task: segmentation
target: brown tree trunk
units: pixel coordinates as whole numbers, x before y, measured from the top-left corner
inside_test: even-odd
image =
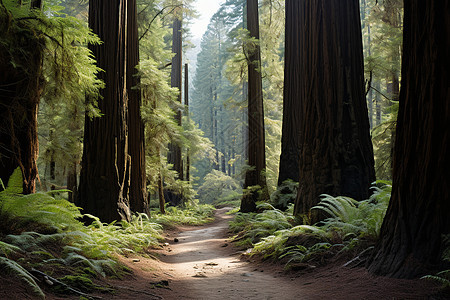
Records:
[[[185,67],[185,72],[184,91],[184,97],[185,101],[184,102],[186,109],[186,115],[189,123],[190,118],[189,107],[189,80],[188,82],[189,76],[188,69],[188,65],[186,62]],[[190,152],[188,148],[186,155],[186,171],[185,180],[189,182],[190,180]]]
[[[358,0],[327,0],[309,1],[301,0],[298,11],[301,24],[300,43],[298,54],[301,65],[300,98],[301,103],[300,126],[299,188],[294,208],[294,214],[309,214],[312,223],[319,221],[323,217],[309,210],[318,203],[321,194],[342,195],[361,200],[368,198],[370,186],[375,179],[373,152],[370,136],[367,108],[364,91],[363,57],[359,5]]]
[[[104,223],[122,219],[130,221],[129,196],[131,158],[128,152],[128,105],[127,82],[130,78],[127,65],[128,56],[127,45],[127,0],[112,0],[108,1],[92,0],[89,6],[89,26],[99,37],[104,43],[91,47],[100,68],[105,71],[98,76],[105,81],[106,87],[101,93],[102,97],[98,102],[103,117],[91,119],[86,115],[83,153],[78,200],[78,205],[82,207],[85,213],[89,213],[98,216]]]
[[[175,87],[180,91],[177,101],[181,103],[182,72],[182,24],[180,19],[178,19],[178,16],[175,16],[173,23],[173,38],[172,51],[175,55],[172,59],[171,83],[171,87]],[[169,164],[173,164],[173,169],[178,172],[178,178],[182,180],[183,178],[183,174],[182,159],[181,150],[179,146],[172,144],[169,146],[170,151],[168,157]],[[182,114],[180,110],[176,112],[176,120],[179,126],[181,126]]]
[[[256,210],[256,200],[267,198],[267,191],[266,178],[264,173],[266,168],[265,157],[265,142],[264,119],[262,85],[262,80],[260,71],[261,63],[260,47],[257,43],[254,48],[249,51],[248,72],[248,162],[249,168],[246,172],[245,177],[244,188],[259,186],[257,190],[253,189],[249,192],[245,193],[241,201],[240,212],[250,212]],[[251,37],[255,38],[259,41],[259,25],[258,0],[247,0],[247,26]]]
[[[40,97],[43,86],[42,73],[43,46],[45,42],[37,37],[24,21],[16,27],[7,28],[8,24],[0,26],[0,34],[5,41],[9,40],[15,42],[12,46],[21,50],[10,53],[9,45],[0,43],[0,147],[0,178],[6,186],[10,176],[16,168],[20,167],[23,177],[23,194],[35,193],[36,185],[37,167],[36,162],[38,154],[37,115]],[[16,67],[11,63],[13,54]],[[12,30],[20,27],[19,31]]]
[[[301,6],[300,1],[286,0],[285,51],[284,87],[283,102],[283,116],[282,129],[281,150],[278,181],[278,187],[286,180],[290,179],[297,182],[299,178],[300,136],[299,130],[300,124],[300,111],[301,105],[300,94],[300,86],[302,74],[300,73],[300,69],[302,62],[298,53],[301,48],[300,41],[301,43],[300,35],[303,25],[299,17]]]
[[[393,188],[390,203],[381,230],[380,240],[368,265],[370,271],[377,274],[408,278],[430,273],[439,266],[443,249],[442,236],[450,233],[450,178],[448,174],[450,166],[450,98],[449,81],[450,59],[448,55],[450,51],[450,0],[428,1],[411,0],[405,2],[402,68],[402,83],[399,102],[400,102],[393,160]]]
[[[174,55],[172,59],[171,80],[171,87],[178,88],[179,92],[177,101],[181,103],[182,70],[182,24],[179,16],[176,12],[174,16],[173,27],[172,48],[172,52]],[[183,180],[183,169],[181,148],[173,143],[169,143],[169,149],[167,159],[168,159],[168,163],[173,165],[173,170],[177,171],[178,179]],[[165,197],[167,201],[173,205],[179,205],[183,200],[181,195],[171,190],[166,190]],[[175,112],[175,118],[179,126],[181,126],[182,114],[180,110]]]
[[[67,189],[71,191],[68,195],[68,201],[73,202],[75,202],[75,199],[77,199],[77,163],[75,162],[68,166],[68,169],[69,167],[67,178]]]
[[[141,91],[135,88],[139,83],[139,79],[136,75],[136,67],[139,62],[139,52],[137,14],[136,0],[128,0],[127,5],[127,72],[128,79],[127,82],[127,89],[129,101],[129,153],[131,157],[131,174],[130,197],[130,207],[133,212],[142,212],[148,215],[150,214],[148,203],[146,185],[146,173],[144,135],[144,125],[140,114],[141,100]]]

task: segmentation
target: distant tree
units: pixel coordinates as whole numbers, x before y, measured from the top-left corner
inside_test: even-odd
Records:
[[[173,55],[171,67],[171,87],[176,88],[179,92],[177,96],[177,101],[181,106],[182,72],[182,19],[181,8],[175,8],[172,27],[173,31],[172,40],[172,51]],[[177,172],[177,179],[183,180],[184,175],[183,172],[183,166],[181,146],[172,141],[169,145],[169,150],[167,158],[168,159],[168,163],[173,165],[173,170]],[[182,195],[168,188],[165,192],[165,200],[175,205],[182,203]],[[178,106],[175,110],[175,119],[179,127],[182,125],[182,113]]]
[[[267,189],[265,173],[266,164],[265,159],[265,135],[264,120],[263,97],[261,71],[261,56],[259,42],[259,25],[258,0],[247,0],[247,25],[250,37],[254,40],[248,48],[248,139],[248,168],[245,174],[244,188],[249,188],[242,198],[240,208],[241,212],[251,212],[256,210],[256,201],[267,196]]]
[[[368,198],[370,185],[375,179],[373,153],[369,130],[368,115],[364,92],[364,78],[359,4],[357,0],[330,0],[306,1],[302,0],[298,8],[301,29],[298,54],[301,67],[299,71],[301,75],[300,86],[301,112],[299,116],[300,124],[299,128],[300,134],[299,185],[294,208],[294,214],[310,214],[311,223],[317,222],[321,218],[318,214],[309,212],[311,208],[318,203],[320,194],[343,195],[359,200]]]
[[[131,25],[132,16],[126,14],[129,9],[127,5],[128,1],[122,0],[104,1],[92,0],[89,6],[89,25],[104,43],[91,48],[97,60],[99,67],[105,71],[100,76],[104,81],[107,87],[101,93],[103,98],[98,104],[103,117],[91,119],[87,116],[85,122],[84,144],[78,198],[78,205],[83,208],[84,212],[96,215],[104,222],[109,222],[122,219],[127,220],[131,219],[129,196],[132,160],[128,147],[129,142],[128,113],[129,100],[128,96],[127,81],[132,81],[129,64],[134,60],[126,46],[131,46],[127,38],[133,31]]]
[[[391,200],[381,230],[380,239],[368,264],[369,272],[395,277],[410,278],[427,273],[439,267],[444,249],[443,236],[450,234],[450,177],[448,173],[450,166],[450,91],[448,85],[450,78],[450,59],[448,55],[450,48],[450,0],[430,1],[409,0],[404,2],[404,30],[402,64],[402,82],[399,100],[400,104],[395,141],[393,163],[393,186]]]

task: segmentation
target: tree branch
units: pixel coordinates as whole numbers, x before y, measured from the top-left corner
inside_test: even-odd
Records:
[[[138,41],[139,41],[147,34],[150,29],[151,26],[153,22],[156,18],[157,17],[164,12],[164,10],[170,7],[172,7],[171,11],[168,14],[172,13],[176,8],[183,6],[183,4],[178,4],[180,5],[170,5],[163,8],[153,17],[145,31],[139,38]]]

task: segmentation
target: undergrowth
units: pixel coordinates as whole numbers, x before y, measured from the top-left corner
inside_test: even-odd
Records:
[[[41,272],[65,282],[72,281],[75,286],[84,285],[82,291],[90,290],[111,291],[111,289],[91,284],[93,280],[108,277],[120,278],[131,272],[117,261],[117,255],[145,254],[149,249],[159,247],[163,239],[162,234],[163,227],[176,224],[198,225],[212,220],[214,208],[210,205],[193,206],[187,209],[167,207],[167,215],[153,214],[151,218],[142,213],[134,215],[131,222],[113,222],[109,224],[104,223],[95,216],[81,213],[79,208],[66,200],[56,198],[62,191],[53,191],[49,193],[39,193],[23,196],[21,171],[17,169],[11,177],[5,190],[0,192],[0,273],[19,279],[33,295],[42,298],[43,293],[41,288],[33,278],[32,272]],[[61,293],[66,288],[57,283],[54,287],[54,292]],[[80,222],[81,218],[90,218],[92,222],[87,226]]]
[[[324,194],[319,204],[313,208],[322,211],[328,215],[328,219],[313,225],[297,225],[292,214],[292,206],[285,212],[281,211],[266,203],[258,205],[257,209],[263,212],[257,213],[236,213],[234,220],[230,222],[230,230],[236,235],[232,238],[239,247],[250,248],[246,253],[251,256],[257,256],[263,259],[271,259],[284,261],[287,269],[299,269],[308,268],[321,264],[338,255],[353,256],[359,253],[367,253],[367,249],[370,250],[378,236],[391,193],[391,186],[389,182],[380,181],[375,184],[373,195],[367,200],[359,202],[347,197],[334,197]],[[356,265],[362,263],[361,259],[353,263]]]
[[[193,205],[183,209],[173,206],[169,206],[165,208],[165,214],[160,213],[159,208],[152,211],[150,220],[156,223],[160,224],[167,229],[172,228],[177,225],[201,225],[210,222],[214,219],[214,206],[207,204],[201,204],[197,205]]]

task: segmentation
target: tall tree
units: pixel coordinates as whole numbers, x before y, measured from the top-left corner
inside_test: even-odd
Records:
[[[172,27],[173,31],[172,40],[172,52],[173,54],[171,68],[171,87],[176,88],[179,92],[177,96],[177,102],[181,104],[182,72],[182,23],[181,16],[182,18],[181,8],[176,7],[174,11],[174,15]],[[167,158],[168,159],[168,163],[173,165],[173,169],[177,172],[178,179],[183,180],[183,167],[181,147],[172,141],[169,145],[169,150]],[[177,205],[181,203],[182,197],[179,193],[168,189],[165,195],[166,200],[171,203]],[[182,113],[179,108],[175,108],[175,120],[180,127],[182,123]]]
[[[141,116],[141,91],[136,88],[139,84],[139,77],[136,76],[137,71],[136,67],[139,62],[139,48],[138,35],[137,12],[137,5],[136,0],[127,0],[127,34],[126,49],[127,53],[126,70],[127,78],[126,83],[129,105],[129,113],[128,117],[129,129],[129,153],[131,157],[131,171],[130,194],[130,207],[132,211],[139,212],[150,213],[148,205],[146,186],[146,175],[144,126]]]
[[[103,222],[109,222],[121,219],[130,220],[131,216],[129,204],[129,198],[131,158],[128,151],[129,136],[128,131],[128,108],[129,104],[127,87],[129,86],[127,81],[132,79],[128,72],[129,54],[127,47],[127,36],[130,29],[127,16],[128,1],[124,0],[103,1],[92,0],[89,6],[89,26],[99,37],[104,43],[92,47],[92,51],[97,59],[99,67],[105,71],[99,77],[105,81],[106,87],[101,93],[102,97],[98,104],[103,117],[91,119],[87,116],[85,122],[84,145],[78,197],[78,205],[82,207],[86,213],[97,215]]]
[[[358,0],[330,0],[306,1],[302,0],[299,6],[298,11],[301,24],[300,41],[302,47],[298,48],[298,54],[301,65],[300,96],[301,102],[300,127],[299,187],[294,209],[294,214],[310,214],[311,222],[320,221],[320,215],[309,211],[319,200],[320,194],[343,195],[359,200],[368,199],[370,184],[375,180],[373,153],[370,137],[367,109],[364,92],[363,61],[359,5]]]
[[[24,194],[34,193],[36,188],[35,180],[37,175],[38,138],[37,131],[37,119],[38,107],[43,86],[42,69],[42,63],[45,44],[45,38],[33,24],[25,20],[11,18],[11,14],[3,4],[0,8],[0,18],[2,22],[0,26],[0,85],[1,89],[0,102],[0,178],[6,186],[10,176],[16,168],[20,167],[23,177],[23,190]]]
[[[178,102],[181,103],[182,73],[182,24],[181,17],[180,13],[176,13],[181,11],[181,9],[176,9],[174,18],[173,23],[172,53],[174,54],[172,60],[171,83],[171,87],[177,88],[180,92],[178,96]],[[172,144],[170,148],[169,163],[173,164],[173,168],[177,171],[179,175],[179,179],[183,180],[183,174],[182,159],[181,150],[179,146]],[[179,126],[181,126],[182,116],[181,110],[177,110],[176,115],[176,119]]]
[[[243,195],[240,208],[241,212],[248,212],[255,211],[256,207],[256,202],[261,196],[266,198],[267,188],[265,174],[266,163],[265,160],[265,141],[264,118],[263,102],[261,68],[261,56],[259,42],[259,25],[258,0],[247,0],[247,26],[250,36],[253,40],[248,49],[248,163],[249,167],[246,172],[245,177],[244,188],[250,188],[250,190]],[[257,189],[251,188],[257,186]]]
[[[299,139],[300,135],[299,131],[300,125],[300,105],[301,101],[299,98],[301,94],[300,89],[301,77],[300,68],[302,63],[298,54],[301,48],[300,42],[302,26],[300,17],[301,2],[293,0],[286,0],[285,51],[284,87],[283,98],[283,116],[280,163],[278,181],[278,187],[286,180],[290,179],[297,182],[299,178],[299,163],[300,143]]]
[[[404,30],[402,64],[402,83],[399,100],[400,104],[394,150],[393,165],[393,188],[390,203],[381,230],[380,240],[368,265],[371,272],[388,276],[409,278],[426,273],[439,265],[444,246],[442,242],[443,235],[450,235],[450,177],[448,173],[450,166],[450,92],[448,85],[450,78],[450,59],[448,55],[450,48],[450,0],[430,1],[409,0],[404,2]]]
[[[184,102],[186,109],[186,115],[188,123],[190,122],[189,103],[189,83],[188,79],[189,79],[188,65],[186,62],[184,70],[185,74],[184,89]],[[186,155],[186,173],[185,180],[189,182],[190,180],[190,157],[189,150],[188,148]]]

